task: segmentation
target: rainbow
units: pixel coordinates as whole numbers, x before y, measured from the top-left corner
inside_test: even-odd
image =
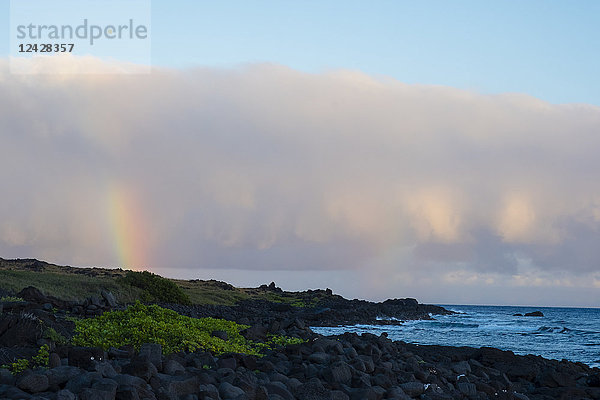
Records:
[[[145,221],[142,210],[142,204],[134,191],[126,186],[118,184],[112,184],[109,188],[108,204],[110,229],[113,242],[113,247],[119,263],[119,267],[136,270],[146,269],[150,267],[147,262],[148,246],[148,231],[145,225]]]

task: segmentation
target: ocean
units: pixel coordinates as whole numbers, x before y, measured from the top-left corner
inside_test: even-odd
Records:
[[[459,314],[444,316],[433,315],[434,320],[422,321],[407,321],[399,325],[360,325],[336,327],[312,327],[314,332],[325,335],[335,335],[348,332],[380,334],[387,331],[389,338],[415,344],[481,347],[485,346],[508,350],[520,355],[531,354],[538,355],[551,359],[578,361],[593,367],[600,367],[600,308],[566,308],[544,307],[494,306],[455,305],[441,305],[447,309],[458,312]],[[538,310],[543,313],[544,317],[526,317],[512,316],[518,313],[523,314]]]

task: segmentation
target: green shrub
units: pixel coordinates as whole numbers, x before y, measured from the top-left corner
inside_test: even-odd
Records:
[[[284,336],[274,335],[270,336],[268,342],[266,343],[269,348],[273,349],[289,345],[300,344],[307,341],[299,338],[291,337]]]
[[[40,348],[37,354],[37,355],[32,358],[33,364],[34,366],[38,366],[47,368],[49,364],[49,345],[45,344],[40,347]]]
[[[116,311],[106,312],[99,316],[75,321],[75,335],[72,340],[73,345],[101,347],[106,350],[112,347],[119,347],[125,345],[131,345],[138,350],[143,343],[157,343],[162,345],[163,353],[168,354],[183,351],[207,350],[215,354],[220,354],[229,352],[256,355],[261,355],[261,351],[304,342],[302,339],[279,336],[271,336],[266,343],[257,343],[245,339],[239,332],[249,327],[222,319],[208,318],[197,319],[181,315],[172,310],[166,309],[156,305],[145,305],[137,302],[123,311]],[[212,331],[221,330],[227,333],[227,340],[211,336]]]
[[[161,344],[165,354],[183,351],[207,350],[217,354],[232,352],[258,355],[260,347],[245,339],[239,332],[248,326],[221,319],[209,318],[196,319],[180,315],[174,311],[154,305],[147,306],[138,302],[123,311],[106,312],[100,316],[76,321],[75,334],[72,340],[73,344],[84,346],[98,346],[105,349],[127,345],[132,345],[138,350],[143,343],[156,343]],[[228,333],[228,341],[212,336],[211,333],[216,330],[222,330]]]
[[[18,359],[11,363],[3,365],[0,367],[7,369],[14,374],[19,374],[31,367],[42,367],[47,368],[49,364],[49,347],[46,343],[40,347],[37,355],[33,356],[31,362],[26,359]]]
[[[50,340],[60,345],[64,345],[68,343],[68,340],[64,336],[59,333],[53,328],[50,327],[45,329],[43,334],[43,338]]]
[[[138,272],[134,271],[128,271],[125,276],[119,279],[119,283],[139,288],[143,290],[142,301],[153,301],[169,303],[186,304],[191,304],[190,298],[182,289],[173,282],[160,276],[147,271]]]
[[[8,369],[10,372],[14,374],[18,374],[23,372],[29,368],[29,361],[26,359],[19,359],[14,362],[8,364],[2,365],[2,368]]]

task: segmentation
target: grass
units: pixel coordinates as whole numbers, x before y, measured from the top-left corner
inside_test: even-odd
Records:
[[[71,274],[47,272],[42,272],[11,270],[0,270],[0,287],[6,291],[16,293],[29,286],[34,286],[45,294],[66,300],[83,300],[93,294],[99,295],[102,290],[107,290],[113,293],[119,302],[128,303],[134,302],[141,295],[141,290],[137,288],[126,287],[118,284],[114,278],[106,277],[94,277],[78,274]]]
[[[229,290],[219,287],[219,283],[212,281],[200,281],[196,280],[192,281],[176,280],[174,282],[188,295],[193,304],[231,305],[233,305],[242,300],[245,300],[251,298],[243,289],[236,288]]]
[[[107,290],[113,293],[119,303],[126,304],[133,304],[136,300],[149,301],[148,288],[138,287],[127,282],[126,275],[132,271],[117,269],[95,268],[76,268],[51,264],[35,260],[7,260],[0,258],[0,290],[9,293],[17,293],[25,287],[34,286],[45,294],[66,300],[82,300],[94,294],[99,295],[102,290]],[[267,289],[253,288],[236,288],[223,282],[195,280],[177,280],[160,277],[164,284],[173,283],[182,290],[192,304],[227,305],[234,305],[241,301],[249,299],[257,299],[286,304],[297,307],[315,307],[320,300],[328,296],[324,291],[292,292],[275,292]]]

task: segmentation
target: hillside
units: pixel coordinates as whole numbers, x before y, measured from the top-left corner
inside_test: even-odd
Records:
[[[140,290],[134,287],[121,284],[119,278],[124,278],[128,271],[120,268],[111,269],[95,267],[89,268],[62,266],[34,259],[6,259],[0,258],[0,292],[7,294],[14,294],[26,287],[33,286],[37,288],[47,295],[67,300],[82,300],[94,294],[99,295],[102,290],[110,290],[119,302],[130,303],[140,299]],[[237,288],[227,283],[214,280],[179,280],[166,278],[182,289],[189,297],[193,304],[233,305],[243,300],[263,300],[300,306],[313,305],[321,298],[327,294],[334,296],[329,291],[286,292],[269,290],[268,286],[264,285],[259,288]]]
[[[247,320],[258,315],[275,317],[300,318],[314,325],[331,325],[365,323],[398,323],[397,319],[429,319],[431,314],[444,314],[449,312],[441,307],[419,304],[415,299],[396,299],[378,303],[361,300],[349,300],[333,293],[330,289],[308,290],[300,292],[285,292],[272,283],[255,288],[238,288],[224,282],[212,280],[180,280],[170,279],[147,273],[140,273],[121,269],[91,268],[80,268],[57,265],[33,259],[8,260],[0,258],[0,295],[4,296],[17,294],[26,287],[33,286],[47,296],[82,304],[87,299],[94,297],[102,298],[102,292],[110,292],[119,304],[129,304],[139,300],[146,302],[169,303],[169,307],[187,315],[215,316],[235,320]],[[154,279],[159,285],[151,282],[149,290],[164,292],[169,291],[181,291],[185,301],[165,300],[150,294],[138,281],[142,278]],[[389,321],[378,321],[378,317],[388,317]]]
[[[321,325],[402,323],[398,319],[423,319],[449,311],[437,306],[420,304],[414,299],[392,299],[380,303],[345,299],[328,289],[286,293],[273,283],[255,288],[236,288],[224,282],[168,279],[150,273],[98,268],[77,268],[56,265],[36,260],[0,260],[0,399],[152,399],[345,399],[497,399],[600,398],[599,371],[580,363],[544,359],[537,356],[516,356],[511,352],[488,348],[425,346],[390,341],[385,332],[380,335],[348,333],[328,338],[315,334],[309,327]],[[139,299],[147,303],[153,297],[179,301],[156,304],[129,303]]]

